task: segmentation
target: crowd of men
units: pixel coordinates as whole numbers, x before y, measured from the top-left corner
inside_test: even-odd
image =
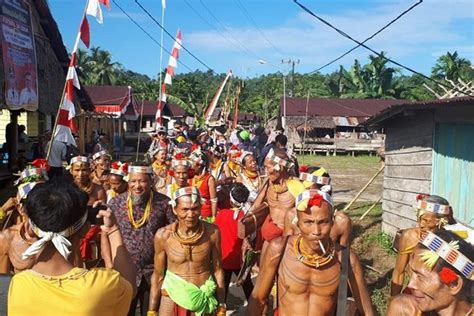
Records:
[[[229,131],[223,126],[207,129],[188,129],[184,124],[177,127],[171,139],[165,127],[158,127],[145,161],[131,163],[114,161],[105,146],[95,148],[92,156],[77,155],[71,159],[64,174],[55,169],[50,180],[47,175],[49,166],[44,160],[35,161],[18,176],[16,197],[11,198],[0,208],[0,221],[4,228],[0,235],[0,273],[14,273],[8,292],[8,314],[16,315],[226,315],[229,286],[234,275],[236,284],[241,286],[248,303],[245,309],[246,315],[261,315],[272,312],[276,315],[335,315],[343,310],[345,315],[375,315],[359,258],[351,249],[351,220],[346,214],[334,208],[330,174],[321,166],[298,166],[297,160],[286,147],[287,138],[277,130],[268,135],[260,129]],[[414,203],[419,226],[402,232],[397,239],[398,258],[393,272],[389,315],[416,315],[434,313],[441,315],[470,315],[474,264],[472,238],[455,223],[448,201],[440,197],[419,195]]]

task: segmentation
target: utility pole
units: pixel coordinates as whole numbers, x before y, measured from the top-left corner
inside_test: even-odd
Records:
[[[291,66],[291,68],[290,75],[291,73],[290,85],[289,96],[292,97],[294,96],[294,75],[295,65],[299,64],[300,62],[299,58],[298,60],[289,59],[288,61],[281,60],[282,64],[287,64]]]

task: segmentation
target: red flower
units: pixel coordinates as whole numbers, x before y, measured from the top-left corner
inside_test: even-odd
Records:
[[[416,197],[416,199],[417,201],[424,200],[426,196],[427,195],[422,194],[418,194]]]
[[[38,168],[43,168],[49,170],[50,168],[46,159],[42,158],[38,158],[31,162],[31,166],[32,165]]]
[[[439,273],[439,275],[441,282],[445,283],[443,284],[449,285],[457,281],[458,277],[458,276],[454,271],[449,268],[445,267],[443,267]]]
[[[192,147],[191,145],[191,150],[192,152],[196,150],[200,149],[200,148],[199,144],[193,143]]]
[[[301,165],[299,169],[299,172],[303,173],[307,173],[309,169],[309,166],[305,165]]]
[[[175,155],[175,159],[179,160],[183,160],[184,158],[184,157],[183,153],[178,153]]]
[[[169,171],[168,169],[168,174],[170,177],[174,177],[174,171],[170,169]]]
[[[124,163],[123,165],[122,163],[121,169],[123,172],[128,173],[128,169],[129,167],[128,163]]]
[[[119,169],[119,163],[118,162],[114,162],[111,164],[111,168],[117,170]]]
[[[243,152],[239,152],[235,155],[237,158],[241,157],[242,153]]]
[[[230,149],[231,150],[235,150],[235,151],[239,150],[238,146],[234,144],[233,144]]]
[[[319,194],[315,194],[309,201],[308,203],[308,207],[315,206],[316,206],[320,207],[323,200],[324,200],[323,196]]]

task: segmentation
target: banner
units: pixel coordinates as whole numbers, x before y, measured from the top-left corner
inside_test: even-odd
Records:
[[[37,71],[36,58],[30,8],[28,4],[21,0],[0,0],[1,10],[0,17],[1,35],[5,83],[5,100],[7,105],[10,110],[24,109],[30,111],[36,111],[38,108],[38,96]]]

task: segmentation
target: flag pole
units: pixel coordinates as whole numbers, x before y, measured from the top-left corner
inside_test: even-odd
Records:
[[[136,157],[135,161],[138,162],[139,150],[139,148],[141,140],[141,134],[143,119],[143,118],[144,100],[142,100],[140,115],[139,133],[138,135],[137,144]]]
[[[160,50],[160,55],[159,76],[159,101],[158,105],[161,109],[162,97],[162,87],[163,81],[162,74],[163,70],[162,68],[163,56],[164,36],[164,20],[165,16],[166,0],[162,0],[162,6],[161,25],[163,26],[161,29],[161,37],[160,41],[161,45]],[[156,118],[155,121],[155,130],[157,126]]]
[[[64,84],[60,103],[56,114],[55,121],[51,135],[46,157],[46,161],[48,161],[51,152],[52,144],[54,140],[58,122],[59,114],[64,102],[65,93],[67,85],[68,79],[66,74],[65,84],[64,82]],[[78,33],[77,34],[73,48],[73,49],[71,57],[69,64],[68,69],[69,72],[69,67],[74,66],[75,66],[73,63],[74,59],[74,55],[77,51],[79,44],[81,36],[81,28],[82,22],[85,16],[86,16],[86,12],[88,7],[89,0],[87,0],[81,20]]]

